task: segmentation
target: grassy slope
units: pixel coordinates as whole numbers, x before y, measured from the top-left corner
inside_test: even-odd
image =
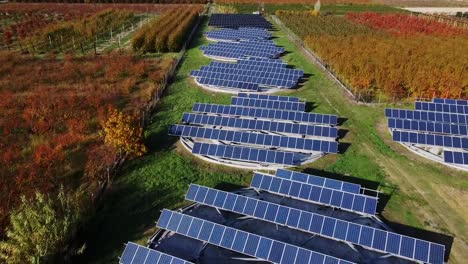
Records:
[[[405,12],[403,10],[389,6],[383,5],[373,5],[345,4],[340,5],[322,5],[320,11],[321,13],[325,13],[330,12],[336,15],[341,15],[350,12]],[[314,4],[264,4],[265,12],[272,14],[278,10],[286,10],[297,11],[314,10]],[[250,13],[259,10],[259,4],[233,4],[232,6],[240,13]]]
[[[392,195],[383,213],[383,217],[390,221],[442,232],[455,234],[466,241],[468,236],[465,223],[468,216],[466,205],[461,199],[465,199],[468,186],[466,175],[426,161],[413,155],[397,144],[393,143],[383,127],[376,125],[384,122],[383,106],[375,107],[357,105],[346,100],[342,91],[330,81],[297,50],[284,36],[282,31],[278,31],[276,42],[291,52],[283,58],[312,76],[301,89],[284,94],[299,96],[315,103],[314,112],[335,113],[348,119],[342,127],[349,130],[342,142],[352,143],[346,152],[340,155],[330,155],[304,168],[314,173],[362,183],[366,186],[371,187],[378,183],[388,186],[381,190]],[[176,144],[176,139],[166,136],[168,126],[179,121],[184,111],[189,111],[193,102],[229,103],[229,96],[209,93],[197,88],[188,77],[190,71],[210,62],[203,56],[196,46],[204,43],[199,34],[196,42],[189,51],[174,81],[153,117],[153,123],[146,131],[151,152],[142,159],[129,163],[122,176],[117,179],[92,224],[88,238],[88,250],[80,263],[106,263],[114,261],[123,249],[123,243],[129,240],[143,243],[154,231],[154,224],[161,208],[175,208],[183,204],[183,196],[189,183],[194,182],[210,186],[223,186],[224,183],[249,185],[250,172],[232,170],[204,163],[194,158]],[[464,244],[457,240],[450,259],[455,263],[468,258]],[[450,196],[458,193],[465,196]]]

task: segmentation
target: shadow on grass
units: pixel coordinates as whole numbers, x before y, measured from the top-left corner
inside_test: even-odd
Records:
[[[123,187],[109,190],[103,198],[99,208],[96,209],[95,216],[91,219],[87,229],[80,238],[86,241],[86,255],[72,260],[75,263],[90,263],[86,256],[107,256],[106,262],[117,262],[117,256],[112,256],[116,250],[123,249],[125,242],[139,239],[138,235],[142,233],[149,228],[154,227],[162,208],[180,199],[180,193],[173,189],[165,186],[158,186],[142,193],[141,189],[134,185],[126,185]],[[86,239],[92,237],[96,238],[96,234],[99,234],[98,239]],[[118,254],[122,253],[118,250]]]

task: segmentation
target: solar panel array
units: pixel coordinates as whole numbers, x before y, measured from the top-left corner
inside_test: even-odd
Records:
[[[400,235],[394,232],[390,232],[368,226],[341,220],[336,218],[289,207],[262,200],[217,190],[199,185],[191,184],[185,198],[187,200],[248,216],[265,221],[310,233],[317,234],[324,237],[356,244],[380,252],[388,253],[415,260],[430,263],[442,263],[444,259],[444,246],[434,243],[418,239]]]
[[[242,28],[234,29],[228,28],[220,29],[212,31],[205,33],[206,37],[213,40],[220,41],[230,41],[253,40],[263,40],[268,39],[272,37],[271,33],[262,28],[240,27]]]
[[[235,213],[240,215],[292,229],[320,236],[327,239],[346,242],[380,253],[414,261],[433,264],[444,264],[445,246],[440,244],[357,223],[316,212],[312,212],[253,197],[218,190],[191,183],[184,199],[206,206]],[[157,223],[157,227],[184,237],[200,241],[209,245],[222,248],[260,260],[276,263],[310,263],[314,264],[327,263],[349,264],[353,262],[285,242],[242,230],[233,227],[233,222],[225,221],[226,225],[190,215],[186,213],[176,212],[164,209],[161,214]],[[279,182],[278,188],[284,191],[272,191],[279,195],[291,196],[290,191],[305,183],[295,192],[302,193],[305,186],[313,185],[320,189],[312,189],[313,193],[330,187],[335,191],[355,195],[361,191],[359,185],[303,173],[284,170],[278,170],[275,176],[269,176],[270,180],[268,185],[275,186],[275,181]],[[175,263],[190,263],[157,250],[160,242],[151,244],[156,246],[156,250],[128,242],[120,259],[120,264]],[[262,189],[266,178],[258,178],[256,173],[252,181],[251,187]],[[268,187],[268,192],[277,187]]]
[[[159,263],[163,264],[189,264],[193,263],[184,260],[153,249],[136,244],[132,242],[128,242],[120,259],[119,264],[157,264]]]
[[[212,14],[209,21],[208,25],[214,27],[233,28],[248,27],[252,27],[268,29],[272,29],[271,23],[267,21],[264,17],[260,15],[250,14]]]
[[[324,263],[349,264],[353,263],[317,252],[265,237],[209,221],[203,219],[164,209],[157,224],[157,227],[164,229],[198,240],[259,259],[268,261],[272,263],[308,263],[319,264]]]
[[[377,198],[375,197],[365,195],[346,192],[321,186],[284,179],[270,175],[256,172],[252,180],[251,186],[258,189],[277,194],[314,203],[321,204],[348,211],[354,212],[365,215],[375,215],[377,206]]]
[[[190,142],[192,153],[211,158],[221,162],[237,161],[265,165],[280,165],[289,166],[301,163],[309,158],[328,153],[338,153],[338,143],[336,139],[338,134],[337,123],[337,116],[311,113],[304,112],[306,104],[294,97],[240,93],[232,98],[233,105],[226,105],[195,103],[193,107],[194,113],[184,113],[182,119],[183,124],[170,126],[169,135],[182,137]]]
[[[463,165],[468,165],[468,101],[462,100],[435,98],[431,102],[419,101],[415,101],[415,110],[397,109],[386,109],[385,114],[388,119],[388,126],[391,130],[394,141],[411,145],[434,147],[439,147],[443,148],[443,159],[445,163]]]
[[[287,65],[277,58],[286,50],[281,47],[277,47],[271,39],[272,34],[256,22],[249,25],[251,19],[265,19],[261,16],[257,15],[213,15],[212,21],[224,21],[217,24],[214,22],[213,26],[221,26],[226,25],[225,28],[208,32],[205,34],[209,40],[213,40],[218,42],[200,47],[204,55],[216,60],[235,62],[235,63],[220,62],[214,61],[207,66],[203,66],[198,70],[193,70],[190,75],[194,78],[199,85],[213,89],[229,90],[252,91],[262,92],[271,89],[290,89],[296,87],[298,83],[304,74],[302,70],[291,69],[286,67]]]

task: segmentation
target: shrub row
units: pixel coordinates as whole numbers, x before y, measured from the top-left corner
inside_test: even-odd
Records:
[[[132,39],[132,46],[134,51],[146,53],[147,52],[176,52],[180,50],[188,34],[196,22],[201,9],[185,8],[178,8],[164,14],[160,17],[152,20],[135,33]]]

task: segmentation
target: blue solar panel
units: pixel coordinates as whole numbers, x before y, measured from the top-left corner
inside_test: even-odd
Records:
[[[468,165],[468,152],[451,151],[445,150],[444,153],[444,162],[453,164]]]
[[[253,91],[259,91],[259,87],[258,84],[250,83],[239,81],[226,80],[222,79],[206,78],[200,78],[196,81],[200,84],[204,85],[218,87],[216,88],[235,89]]]
[[[297,84],[297,79],[288,78],[280,75],[274,78],[269,76],[263,77],[258,77],[256,74],[246,75],[251,73],[247,72],[245,75],[241,74],[237,74],[231,71],[221,72],[204,71],[200,70],[195,70],[190,73],[191,76],[196,78],[199,80],[203,78],[231,82],[241,82],[255,84],[267,87],[292,88]]]
[[[468,101],[467,100],[453,99],[435,98],[433,100],[434,103],[450,104],[463,105],[468,105]]]
[[[455,113],[464,114],[468,114],[468,105],[450,104],[441,103],[427,102],[416,101],[415,106],[417,110],[429,111],[442,112]]]
[[[277,224],[283,225],[306,232],[314,233],[324,237],[354,243],[376,251],[387,253],[391,253],[416,260],[427,262],[430,255],[428,250],[431,245],[442,247],[441,245],[426,241],[399,235],[393,232],[389,232],[382,230],[314,213],[268,202],[262,200],[217,190],[195,184],[191,184],[185,198],[191,201],[229,211],[249,216]],[[415,241],[412,248],[404,244],[396,246],[403,249],[400,253],[386,252],[387,236],[398,237],[403,241]],[[216,197],[216,199],[209,199],[207,193]],[[347,234],[354,233],[347,238]],[[257,206],[260,204],[264,206]]]
[[[216,129],[193,126],[179,125],[172,125],[169,130],[169,135],[185,137],[210,139],[215,140],[239,143],[249,144],[268,147],[291,149],[299,150],[309,152],[337,153],[338,147],[338,143],[335,141],[326,141],[293,137],[274,135],[270,135],[252,132],[232,131],[228,131],[220,129]]]
[[[194,154],[206,155],[223,158],[237,160],[249,161],[261,163],[278,164],[289,165],[293,165],[297,162],[294,158],[295,154],[291,152],[286,152],[253,148],[222,145],[204,143],[200,143],[196,142],[193,147],[192,152]]]
[[[201,67],[201,71],[209,71],[214,72],[229,73],[241,75],[255,75],[259,77],[279,78],[280,76],[286,78],[293,79],[297,80],[304,75],[303,71],[299,70],[293,69],[277,66],[279,64],[274,64],[273,66],[249,65],[245,65],[237,63],[233,63],[215,62],[215,61],[210,63],[210,65]]]
[[[459,137],[440,135],[428,134],[424,134],[415,132],[401,131],[393,130],[393,140],[398,142],[423,145],[448,147],[452,148],[467,149],[468,147],[468,138],[464,137]]]
[[[314,264],[327,263],[350,264],[351,262],[343,260],[320,253],[257,235],[198,218],[171,211],[164,209],[161,215],[157,225],[160,228],[172,231],[172,232],[228,249],[233,251],[260,259],[267,260],[274,263],[284,263],[290,264],[293,255],[295,259],[304,255],[320,256],[323,260],[319,262],[311,259],[305,263],[312,263]],[[211,237],[216,230],[217,234],[222,233],[220,243],[214,243],[202,237]],[[192,222],[188,232],[181,232],[177,227],[184,222]],[[160,224],[160,222],[165,223],[175,221],[173,225]],[[193,221],[200,221],[200,225],[193,225]],[[253,254],[253,248],[257,248]],[[204,230],[206,226],[211,227]],[[303,255],[298,256],[299,252]]]
[[[265,94],[251,93],[240,93],[237,95],[238,97],[249,98],[257,99],[268,100],[282,101],[291,102],[298,102],[301,100],[297,97],[285,96],[267,95]]]
[[[238,97],[232,97],[231,104],[233,105],[253,107],[273,109],[287,110],[292,111],[300,111],[304,112],[305,110],[305,103],[303,102],[290,102],[282,101],[268,100],[248,98]]]
[[[459,135],[464,136],[468,136],[468,125],[464,125],[445,123],[441,123],[428,121],[408,120],[400,119],[388,118],[388,127],[401,130],[408,130],[426,132],[430,133],[443,134]]]
[[[152,249],[136,244],[132,242],[128,242],[120,259],[119,264],[159,264],[157,263],[165,264],[189,264],[192,263],[156,250]]]
[[[255,14],[212,14],[208,23],[209,26],[217,27],[230,28],[250,27],[257,28],[271,29],[272,27],[271,23],[262,16]]]
[[[228,127],[249,130],[267,131],[291,134],[314,136],[322,137],[337,138],[338,129],[334,127],[330,127],[295,123],[276,121],[261,120],[233,117],[228,117],[190,113],[184,113],[182,119],[183,123],[203,125],[210,125],[220,127]]]
[[[262,119],[267,119],[288,120],[292,121],[310,123],[324,124],[337,125],[337,116],[333,115],[318,114],[312,113],[308,113],[293,111],[288,111],[268,109],[264,109],[254,108],[235,106],[223,105],[211,104],[195,103],[193,109],[194,112],[209,113],[213,113],[226,115],[233,116],[248,116],[257,118]]]
[[[211,39],[218,40],[236,41],[243,40],[256,40],[267,39],[272,37],[271,33],[263,29],[257,28],[245,28],[233,29],[226,28],[212,31],[205,33],[206,36]]]
[[[377,206],[377,198],[364,195],[349,193],[304,183],[295,182],[290,180],[280,178],[265,174],[255,173],[250,187],[252,187],[279,194],[289,196],[293,198],[299,199],[315,203],[322,204],[341,209],[367,215],[375,215]],[[309,186],[309,192],[305,193],[299,192],[299,194],[293,194],[290,187],[293,184],[298,185],[300,189],[307,189],[303,186]],[[333,205],[331,202],[331,197],[333,197],[335,193],[342,193],[340,206]],[[274,179],[280,182],[280,190],[274,190],[271,183]],[[353,202],[350,205],[344,202],[345,200]]]
[[[293,171],[282,169],[278,169],[276,172],[276,176],[281,178],[300,182],[318,186],[325,187],[332,189],[358,194],[360,193],[361,187],[359,184],[350,183],[336,180],[322,177]]]
[[[445,113],[428,111],[412,110],[398,109],[394,109],[386,108],[385,113],[386,117],[390,118],[403,119],[407,119],[425,121],[432,121],[445,123],[449,123],[468,124],[468,115],[461,114]]]

